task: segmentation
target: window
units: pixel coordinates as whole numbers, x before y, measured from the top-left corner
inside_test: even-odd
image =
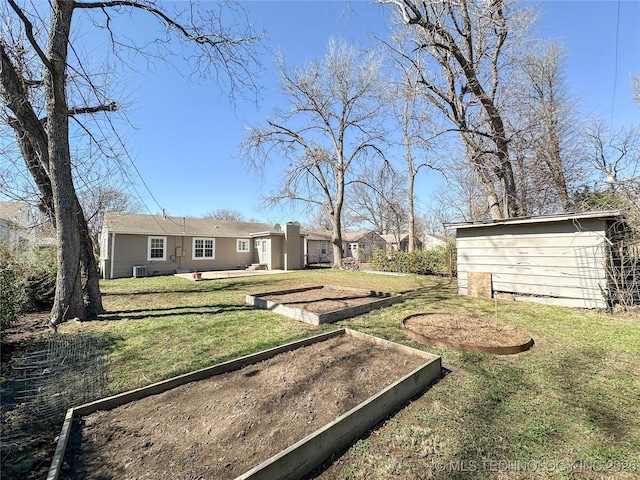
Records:
[[[237,252],[249,252],[250,250],[250,244],[249,240],[245,239],[238,239],[237,242]]]
[[[327,253],[327,243],[322,243],[321,246],[321,254],[326,255]]]
[[[148,248],[147,261],[166,261],[166,245],[167,237],[163,237],[150,236],[148,239]]]
[[[215,240],[207,238],[193,238],[193,252],[192,259],[215,259]]]

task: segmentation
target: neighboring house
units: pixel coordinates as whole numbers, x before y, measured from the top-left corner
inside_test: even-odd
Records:
[[[401,233],[399,234],[387,234],[379,235],[386,241],[386,248],[388,252],[397,251],[408,251],[409,241],[409,233]],[[416,249],[422,249],[422,242],[417,236],[414,240]]]
[[[263,223],[225,221],[197,218],[109,212],[105,215],[100,237],[100,260],[103,277],[108,279],[135,276],[169,274],[179,272],[243,269],[250,265],[259,264],[268,269],[296,270],[304,267],[303,258],[304,240],[298,225],[286,224],[283,232]]]
[[[304,252],[306,265],[317,264],[333,264],[333,250],[331,242],[332,232],[328,230],[316,231],[315,230],[301,229],[301,233],[305,236],[305,247]]]
[[[386,241],[379,235],[372,231],[362,230],[364,231],[352,232],[344,232],[342,238],[343,243],[342,244],[343,257],[351,257],[359,260],[366,261],[372,257],[374,249],[386,250]]]
[[[445,227],[456,229],[458,292],[463,295],[484,291],[491,295],[505,296],[520,300],[583,308],[606,308],[611,305],[615,291],[613,285],[620,284],[612,264],[619,260],[616,256],[617,241],[610,239],[624,222],[623,214],[618,210],[609,211],[517,218],[484,222],[471,222],[450,224]]]
[[[447,243],[446,237],[429,234],[424,234],[421,238],[422,247],[424,250],[428,250],[432,248],[441,246],[445,246]]]
[[[20,246],[32,240],[34,225],[35,221],[29,204],[25,202],[0,202],[0,241],[13,246]]]
[[[342,258],[350,257],[365,261],[371,257],[375,248],[386,250],[386,242],[381,236],[372,231],[365,230],[356,232],[342,232]],[[332,233],[330,230],[316,230],[302,229],[301,233],[305,235],[305,257],[308,264],[312,264],[333,263],[333,249],[331,241]]]

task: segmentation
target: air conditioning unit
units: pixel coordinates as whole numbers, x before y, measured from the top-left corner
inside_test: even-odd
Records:
[[[145,266],[134,266],[133,269],[133,277],[135,278],[146,277],[147,275],[147,267]]]

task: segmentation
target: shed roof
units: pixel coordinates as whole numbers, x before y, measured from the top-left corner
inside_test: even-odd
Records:
[[[588,219],[600,219],[604,220],[611,219],[620,219],[624,218],[624,212],[620,210],[606,210],[604,211],[596,211],[577,213],[572,213],[552,215],[547,215],[523,217],[518,217],[496,220],[480,221],[453,223],[447,223],[443,226],[447,228],[452,228],[461,229],[479,227],[487,227],[501,225],[514,225],[538,223],[547,223],[565,221]]]
[[[203,218],[179,217],[133,213],[109,212],[105,213],[103,230],[113,233],[152,235],[161,235],[231,237],[249,236],[266,233],[279,234],[277,230],[265,223],[229,221],[216,220]]]

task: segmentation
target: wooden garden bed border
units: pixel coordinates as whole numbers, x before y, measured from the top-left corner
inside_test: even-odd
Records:
[[[88,415],[99,410],[109,410],[129,402],[166,391],[181,385],[245,367],[284,352],[290,351],[341,335],[347,335],[425,358],[425,363],[384,389],[318,430],[240,476],[235,480],[280,478],[285,479],[298,478],[319,466],[335,452],[343,449],[383,419],[392,411],[423,391],[441,375],[441,357],[409,347],[348,329],[342,329],[314,336],[175,377],[144,387],[72,408],[67,411],[47,480],[58,480],[74,418]]]

